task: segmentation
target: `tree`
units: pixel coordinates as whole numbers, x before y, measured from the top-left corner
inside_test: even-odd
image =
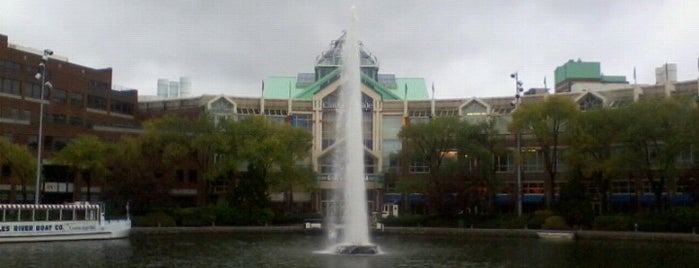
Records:
[[[569,147],[566,157],[566,161],[571,170],[572,176],[579,176],[583,180],[590,180],[600,193],[598,197],[603,211],[607,211],[607,199],[611,184],[611,180],[616,177],[620,177],[626,175],[623,170],[624,156],[618,148],[622,133],[619,129],[623,129],[628,119],[617,110],[605,109],[600,109],[582,112],[576,117],[570,127],[565,138]]]
[[[694,124],[691,120],[692,107],[689,102],[672,99],[660,99],[662,100],[641,101],[625,107],[622,111],[626,113],[628,123],[623,132],[622,141],[627,152],[626,164],[632,164],[636,172],[635,178],[643,177],[647,180],[655,196],[656,204],[662,209],[664,203],[662,196],[668,180],[677,177],[676,160],[679,155],[687,150],[694,141],[693,138],[696,134],[692,130]],[[642,184],[638,180],[636,184],[637,206],[640,206],[640,198],[643,191]]]
[[[265,117],[251,116],[243,119],[235,124],[236,128],[233,139],[237,141],[238,159],[244,160],[247,164],[247,170],[238,182],[233,203],[241,206],[251,214],[254,210],[264,208],[264,204],[268,203],[268,191],[274,186],[285,189],[289,193],[293,192],[293,186],[309,186],[312,173],[307,170],[296,165],[301,160],[305,159],[309,153],[312,139],[310,133],[300,128],[294,128],[288,125],[276,123]],[[290,203],[293,197],[290,193]]]
[[[2,176],[9,176],[10,188],[9,202],[14,202],[16,198],[15,195],[15,189],[17,184],[22,185],[22,198],[24,201],[28,200],[27,186],[35,182],[31,179],[36,177],[36,159],[31,154],[26,147],[9,142],[6,138],[0,136],[0,180]]]
[[[91,201],[91,186],[93,182],[99,182],[103,181],[107,173],[107,156],[110,150],[107,144],[103,143],[98,137],[89,135],[84,135],[78,137],[54,155],[52,159],[55,163],[67,165],[72,170],[75,175],[74,186],[74,200],[79,200],[79,196],[82,182],[85,182],[87,188],[86,199]]]
[[[550,96],[542,103],[536,104],[523,105],[513,113],[513,121],[510,127],[513,132],[525,133],[529,131],[543,154],[545,170],[548,175],[544,182],[544,188],[546,204],[547,208],[551,209],[554,198],[554,188],[556,184],[556,178],[558,171],[559,153],[559,149],[562,133],[566,131],[572,119],[578,114],[578,110],[574,102],[569,98],[562,96]]]
[[[451,183],[444,179],[449,175],[453,175],[454,171],[458,171],[458,163],[456,158],[459,154],[457,151],[457,137],[462,130],[462,123],[457,117],[436,117],[426,123],[412,124],[401,129],[398,135],[403,140],[403,147],[401,152],[403,163],[418,163],[425,166],[428,170],[427,177],[427,191],[431,192],[432,198],[429,199],[433,206],[441,213],[447,213],[447,208],[444,203],[445,194],[452,193],[455,189]]]
[[[311,133],[304,129],[292,127],[291,125],[284,124],[282,125],[274,125],[273,128],[277,128],[274,132],[281,141],[281,147],[274,149],[282,152],[275,162],[278,167],[271,176],[271,189],[277,188],[285,192],[287,197],[286,199],[288,211],[293,211],[293,197],[294,188],[302,190],[308,190],[314,186],[315,179],[315,174],[309,164],[304,165],[303,161],[308,159],[312,145],[312,137]]]
[[[462,123],[462,129],[457,136],[457,140],[459,156],[463,163],[462,166],[465,167],[465,177],[471,180],[472,184],[472,188],[476,188],[476,192],[479,199],[485,197],[486,201],[484,205],[488,208],[492,207],[494,194],[498,188],[500,188],[498,177],[496,175],[496,167],[495,156],[504,154],[506,150],[503,136],[499,134],[496,124],[496,119],[491,118],[488,120],[478,124],[470,124],[466,121]],[[485,188],[485,192],[481,191]]]
[[[201,171],[205,173],[213,163],[214,148],[222,144],[213,140],[218,131],[209,115],[205,114],[195,118],[167,116],[144,123],[144,133],[140,136],[142,147],[141,152],[145,160],[149,162],[152,176],[160,180],[164,184],[169,184],[173,181],[166,181],[172,177],[166,175],[173,170],[188,168]],[[198,185],[199,191],[206,192],[205,185],[201,179]],[[209,178],[206,174],[202,174],[204,179]]]
[[[130,207],[135,211],[143,211],[149,209],[167,206],[170,202],[169,190],[170,185],[154,175],[152,166],[153,160],[143,154],[144,142],[141,137],[124,137],[118,143],[114,145],[114,151],[109,155],[108,160],[110,170],[107,182],[108,187],[105,187],[105,199],[111,199],[117,203],[123,204],[130,201]]]

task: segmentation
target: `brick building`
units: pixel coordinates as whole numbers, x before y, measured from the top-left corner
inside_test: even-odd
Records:
[[[58,202],[74,193],[72,178],[65,169],[51,165],[47,161],[53,152],[58,151],[79,135],[87,134],[96,136],[108,141],[114,141],[125,135],[132,135],[141,131],[136,116],[137,90],[112,90],[112,68],[97,69],[69,62],[67,58],[59,56],[49,56],[46,69],[46,78],[52,85],[51,89],[46,88],[43,98],[41,94],[41,82],[35,78],[42,58],[42,51],[9,43],[6,35],[0,35],[0,132],[2,136],[15,143],[28,146],[32,153],[36,155],[40,114],[40,105],[43,101],[43,141],[42,162],[44,166],[44,176],[42,185],[43,199],[47,202]],[[0,203],[8,200],[10,186],[6,176],[0,176]],[[98,199],[100,187],[93,187],[92,191]],[[80,189],[83,193],[88,189]],[[31,191],[33,200],[33,185]]]

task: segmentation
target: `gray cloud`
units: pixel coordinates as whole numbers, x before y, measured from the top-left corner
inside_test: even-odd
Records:
[[[432,1],[379,1],[359,0],[355,3],[360,23],[360,35],[367,49],[379,58],[382,72],[404,77],[424,77],[428,84],[435,83],[437,98],[511,95],[514,90],[509,74],[518,71],[526,87],[541,87],[546,76],[550,88],[553,84],[553,69],[569,59],[600,61],[605,75],[626,75],[629,81],[636,66],[640,83],[654,83],[654,68],[668,62],[677,63],[679,80],[696,79],[699,41],[699,20],[695,19],[699,4],[692,1]],[[194,94],[221,93],[249,96],[259,96],[260,81],[268,76],[287,75],[312,71],[315,57],[349,25],[351,1],[91,1],[87,0],[63,1],[8,0],[0,3],[0,33],[8,35],[10,42],[41,49],[50,48],[76,63],[96,68],[113,67],[114,84],[137,88],[144,94],[155,94],[157,78],[192,77]]]

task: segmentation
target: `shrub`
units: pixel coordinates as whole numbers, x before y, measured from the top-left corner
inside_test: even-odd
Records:
[[[537,229],[542,228],[543,225],[548,217],[553,216],[555,215],[553,211],[549,210],[537,210],[529,220],[527,224],[529,228]]]
[[[396,217],[390,216],[390,217],[380,220],[386,226],[407,227],[420,226],[424,226],[428,216],[422,215],[404,215],[406,216]]]
[[[542,226],[543,229],[552,229],[556,230],[569,229],[569,227],[566,223],[565,219],[561,216],[557,216],[555,214],[554,216],[550,216],[546,218],[544,223]]]
[[[171,227],[176,225],[174,218],[166,213],[162,211],[152,212],[148,213],[143,216],[137,216],[133,217],[133,222],[134,226],[145,227]]]
[[[603,215],[595,217],[592,224],[593,228],[598,230],[619,231],[626,231],[633,230],[633,220],[632,216],[619,214],[620,215]]]

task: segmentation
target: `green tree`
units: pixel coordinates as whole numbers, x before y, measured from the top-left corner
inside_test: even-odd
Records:
[[[97,136],[84,135],[76,138],[52,157],[53,162],[66,165],[71,169],[75,175],[74,186],[74,200],[79,200],[80,191],[83,181],[87,186],[86,199],[91,201],[91,187],[93,182],[99,182],[103,181],[108,171],[107,166],[107,156],[110,151],[109,146],[100,140]]]
[[[622,111],[626,113],[627,122],[622,139],[626,152],[626,165],[633,165],[631,170],[637,171],[636,178],[642,177],[647,180],[655,196],[656,204],[662,209],[664,203],[662,196],[668,181],[677,177],[676,160],[680,154],[688,150],[693,142],[694,131],[692,132],[694,122],[691,121],[692,107],[689,102],[672,99],[662,99],[649,101],[641,101],[625,107]],[[637,179],[636,188],[638,206],[640,206],[640,198],[643,191],[641,182]]]
[[[281,148],[275,148],[281,152],[275,161],[277,167],[271,175],[271,188],[281,190],[286,193],[286,205],[288,211],[293,211],[294,189],[301,190],[310,190],[315,184],[315,174],[310,166],[308,162],[312,145],[312,134],[306,130],[300,128],[296,128],[286,124],[273,126],[275,135],[281,140]]]
[[[27,186],[33,184],[36,173],[36,159],[31,154],[26,147],[9,142],[6,138],[0,136],[0,176],[9,175],[10,189],[9,201],[13,203],[16,199],[15,195],[16,189],[16,185],[21,185],[22,193],[22,200],[28,200]],[[6,170],[8,174],[4,174]]]
[[[622,169],[625,156],[619,151],[619,145],[622,133],[619,129],[624,129],[626,123],[629,120],[616,110],[608,109],[600,109],[582,112],[576,117],[570,127],[565,138],[570,146],[565,159],[571,171],[573,177],[579,176],[581,180],[591,181],[600,194],[596,197],[602,206],[602,211],[607,211],[607,199],[612,179],[624,176],[626,174]]]
[[[205,173],[214,162],[214,148],[221,145],[213,139],[218,131],[209,115],[205,114],[195,118],[168,116],[144,122],[144,133],[139,137],[142,145],[141,153],[151,168],[150,174],[164,184],[170,184],[174,182],[169,180],[173,177],[167,175],[173,170],[187,168],[199,170]],[[200,179],[198,186],[199,192],[206,192],[206,184]],[[210,178],[206,174],[202,174],[205,179]],[[205,200],[198,200],[204,203]]]
[[[426,123],[411,124],[402,128],[398,135],[403,142],[403,147],[401,151],[401,157],[404,163],[418,163],[427,167],[428,171],[426,180],[427,190],[433,197],[429,199],[432,206],[440,213],[448,213],[448,209],[445,205],[443,198],[446,193],[451,193],[455,190],[450,182],[446,178],[459,171],[458,155],[457,148],[458,147],[457,138],[463,130],[462,122],[457,117],[436,117]]]
[[[510,127],[513,132],[526,133],[530,133],[543,154],[545,170],[548,175],[544,182],[544,188],[546,204],[547,208],[551,209],[554,198],[554,190],[558,169],[560,147],[563,132],[566,131],[572,119],[578,114],[578,110],[575,104],[570,98],[562,96],[549,96],[543,103],[536,104],[523,105],[513,113],[513,121]]]
[[[506,151],[503,136],[499,134],[496,124],[496,119],[492,118],[484,122],[477,124],[470,124],[467,122],[462,122],[462,129],[457,136],[457,140],[459,156],[463,163],[465,178],[471,181],[472,189],[486,189],[486,192],[482,192],[476,191],[479,205],[489,210],[493,205],[494,199],[494,193],[501,187],[500,182],[496,174],[496,155],[503,155]],[[482,198],[485,198],[485,202],[480,202]]]
[[[234,124],[236,128],[233,139],[237,147],[237,158],[247,163],[247,171],[239,180],[235,191],[233,203],[239,206],[250,214],[255,210],[267,208],[269,201],[268,194],[271,187],[284,188],[288,193],[293,191],[293,186],[308,186],[312,177],[308,170],[298,166],[297,162],[307,158],[311,145],[311,134],[305,130],[284,124],[275,123],[268,118],[259,116],[250,116]]]
[[[169,191],[170,184],[164,182],[159,178],[154,176],[152,163],[155,161],[144,155],[143,150],[144,146],[142,137],[124,137],[118,143],[114,145],[114,151],[109,155],[108,160],[110,170],[105,191],[105,198],[114,201],[120,205],[130,201],[130,207],[135,211],[144,211],[155,208],[161,208],[169,205],[170,201]]]

